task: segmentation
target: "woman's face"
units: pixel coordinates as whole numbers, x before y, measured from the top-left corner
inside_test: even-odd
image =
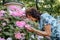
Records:
[[[27,15],[28,18],[33,21],[37,21],[37,19],[32,17],[33,16]]]

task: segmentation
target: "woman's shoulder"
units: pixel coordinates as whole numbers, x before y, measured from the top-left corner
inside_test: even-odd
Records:
[[[41,17],[43,15],[49,15],[49,13],[45,12],[47,13],[42,13]]]
[[[44,13],[40,16],[43,17],[50,17],[52,16],[48,13]]]
[[[50,20],[55,19],[55,18],[48,13],[44,13],[40,16],[44,19],[52,19]]]
[[[47,13],[45,13],[41,15],[41,19],[42,19],[46,22],[50,23],[51,25],[52,22],[56,22],[56,19],[54,17]]]

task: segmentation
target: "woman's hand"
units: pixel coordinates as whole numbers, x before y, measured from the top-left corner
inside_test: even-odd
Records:
[[[33,32],[34,32],[35,29],[32,27],[30,26],[32,25],[26,24],[25,27],[28,31]]]

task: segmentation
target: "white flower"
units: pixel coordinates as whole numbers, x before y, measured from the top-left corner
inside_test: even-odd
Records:
[[[34,35],[32,35],[31,36],[34,40]]]
[[[25,11],[26,9],[27,8],[23,7],[22,10]]]
[[[8,39],[7,37],[7,40],[11,40],[13,39],[9,37]]]
[[[2,23],[3,26],[7,26],[6,25],[5,21],[4,23]]]
[[[36,35],[38,40],[43,40],[44,37],[42,36]]]

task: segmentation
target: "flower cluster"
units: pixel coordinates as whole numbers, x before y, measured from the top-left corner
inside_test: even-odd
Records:
[[[17,21],[16,24],[18,27],[22,28],[26,25],[25,21]]]
[[[0,40],[5,40],[5,39],[0,37]]]
[[[31,24],[26,21],[26,20],[24,20],[24,17],[27,16],[25,15],[25,10],[20,8],[18,6],[12,5],[8,7],[8,10],[5,10],[5,11],[4,10],[0,10],[0,40],[17,40],[18,39],[18,40],[29,40],[32,33],[28,32],[26,29],[29,29],[32,26],[30,25]],[[25,29],[25,28],[27,28]],[[23,18],[22,18],[23,17]],[[3,19],[2,18],[3,18]],[[2,20],[1,20],[2,19]],[[32,23],[32,22],[31,23]]]
[[[0,10],[0,17],[4,16],[5,11],[4,10]]]
[[[17,7],[13,5],[11,6],[9,6],[10,11],[10,15],[15,16],[16,16],[20,17],[25,15],[25,11],[24,11],[20,8]]]

